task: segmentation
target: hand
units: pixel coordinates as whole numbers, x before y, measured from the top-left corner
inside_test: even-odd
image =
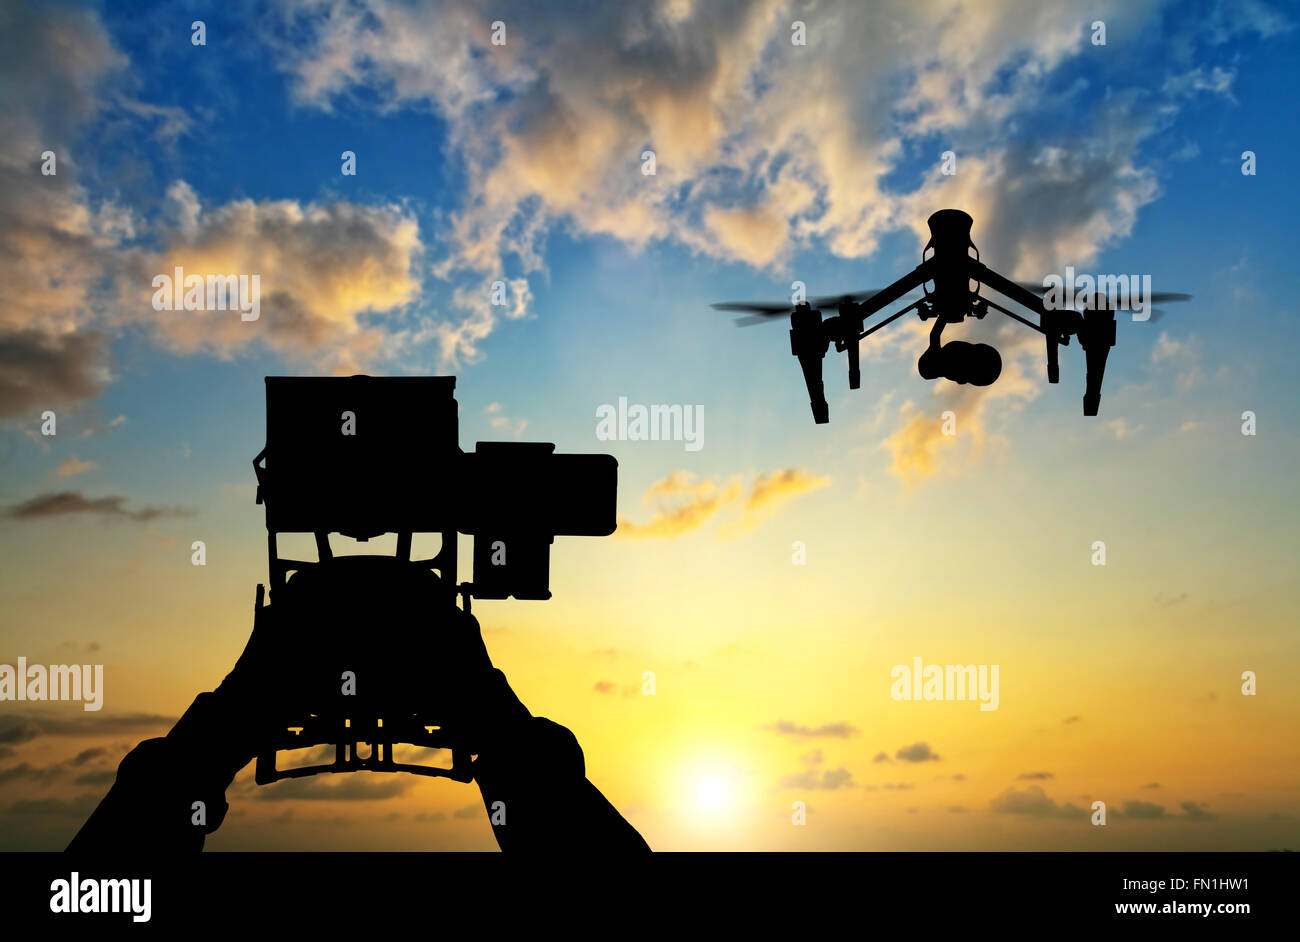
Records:
[[[465,737],[472,752],[508,733],[514,722],[530,716],[490,661],[477,620],[450,603],[433,573],[383,557],[341,557],[302,571],[275,593],[272,605],[259,609],[247,647],[215,694],[245,740],[256,743],[309,713],[321,713],[339,705],[348,683],[357,703],[390,715],[418,713]]]

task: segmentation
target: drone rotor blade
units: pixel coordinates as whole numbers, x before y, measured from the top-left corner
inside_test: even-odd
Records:
[[[1162,303],[1187,301],[1193,299],[1191,294],[1179,292],[1153,292],[1148,299],[1151,303]],[[1019,286],[1041,296],[1046,294],[1049,289],[1039,283],[1029,282],[1016,282]],[[1088,295],[1076,295],[1076,297],[1085,297]]]
[[[1145,299],[1146,305],[1161,304],[1187,301],[1192,299],[1191,294],[1170,292],[1153,292]],[[1091,307],[1095,295],[1080,295],[1075,298],[1076,308]]]
[[[788,314],[793,308],[793,304],[782,302],[738,302],[719,302],[709,305],[714,310],[730,312],[739,312],[772,316],[779,314]]]
[[[868,299],[878,293],[880,289],[868,289],[832,295],[817,296],[807,299],[813,307],[825,309],[833,309],[845,302],[860,302]]]
[[[782,323],[777,317],[768,315],[749,315],[749,316],[738,318],[733,321],[734,326],[739,327],[748,327],[765,324]]]

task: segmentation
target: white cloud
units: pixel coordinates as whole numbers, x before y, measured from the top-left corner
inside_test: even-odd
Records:
[[[441,277],[473,281],[542,270],[545,235],[561,222],[580,233],[609,235],[634,248],[669,239],[700,253],[762,266],[778,265],[814,241],[847,258],[869,255],[888,231],[918,226],[942,204],[974,207],[982,226],[1003,265],[1038,271],[1063,259],[1082,262],[1131,230],[1138,209],[1156,195],[1154,176],[1134,163],[1145,122],[1133,111],[1111,115],[1122,128],[1096,140],[1095,126],[1054,148],[992,143],[1010,123],[1039,106],[1046,74],[1086,47],[1086,25],[1068,4],[1031,0],[976,6],[959,2],[808,5],[797,14],[807,24],[808,46],[790,45],[791,12],[779,2],[602,4],[575,18],[562,8],[506,2],[488,12],[465,0],[440,4],[437,13],[384,0],[298,4],[288,16],[297,45],[284,50],[300,100],[325,109],[365,87],[387,106],[427,106],[445,119],[452,149],[465,163],[468,196],[451,219],[435,270]],[[928,180],[912,193],[886,193],[880,181],[901,161],[906,143],[937,131],[970,139],[956,184]],[[498,320],[490,310],[462,304],[459,319],[438,329],[448,360],[473,359]],[[1089,14],[1139,22],[1151,4],[1104,3]],[[490,45],[491,19],[507,23],[507,45]],[[641,153],[656,152],[656,175],[642,175]]]

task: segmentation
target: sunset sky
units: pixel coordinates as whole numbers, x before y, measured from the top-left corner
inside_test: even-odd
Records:
[[[0,32],[0,663],[104,664],[104,704],[0,702],[0,849],[62,849],[108,788],[119,759],[222,680],[248,639],[255,585],[266,580],[265,528],[250,461],[265,442],[265,375],[456,375],[462,447],[486,440],[551,441],[562,452],[610,452],[619,459],[619,529],[611,538],[556,538],[549,602],[476,602],[489,652],[530,710],[571,728],[584,748],[589,777],[657,849],[1018,850],[1261,850],[1300,846],[1300,643],[1297,639],[1297,266],[1295,262],[1297,13],[1279,2],[877,2],[405,3],[286,0],[274,3],[4,4]],[[1076,342],[1061,350],[1061,384],[1048,386],[1040,336],[998,315],[944,333],[995,342],[1005,362],[1001,380],[983,389],[920,379],[915,364],[930,326],[908,317],[863,343],[863,388],[849,391],[842,354],[826,357],[830,424],[815,426],[782,320],[738,331],[711,301],[787,298],[796,279],[813,295],[884,286],[919,263],[929,213],[948,206],[970,212],[983,262],[1022,281],[1075,270],[1151,275],[1153,289],[1194,295],[1144,324],[1120,317],[1098,417],[1082,416],[1083,356]],[[229,789],[230,814],[208,849],[495,849],[476,787],[414,776],[362,773],[257,787],[249,766]],[[152,278],[180,266],[189,274],[260,274],[261,313],[154,310]],[[892,700],[892,667],[923,663],[999,665],[999,705]],[[703,444],[598,439],[597,410],[619,402],[703,406]],[[495,280],[507,282],[507,305],[488,304]],[[1107,826],[1090,824],[1092,802],[1108,805]],[[205,541],[207,565],[191,565],[192,541]],[[57,435],[40,434],[45,410],[57,413]]]

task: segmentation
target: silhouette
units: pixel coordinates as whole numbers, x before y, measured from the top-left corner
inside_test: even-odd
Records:
[[[549,599],[549,551],[554,535],[606,535],[614,530],[617,464],[609,455],[555,455],[549,443],[480,443],[472,454],[457,445],[457,408],[452,377],[355,378],[267,378],[267,445],[254,461],[260,502],[266,506],[271,594],[257,586],[253,631],[241,657],[214,692],[200,694],[167,736],[142,742],[123,759],[114,785],[67,848],[71,851],[162,851],[199,850],[229,810],[223,793],[240,770],[255,759],[257,784],[327,772],[405,772],[477,782],[498,843],[503,850],[649,851],[648,845],[586,777],[583,752],[570,730],[528,712],[491,661],[470,606],[472,597]],[[363,542],[396,531],[397,555],[333,556],[328,535],[336,532]],[[278,533],[313,532],[319,553],[315,561],[280,558]],[[450,768],[395,761],[393,747],[399,743],[451,751]],[[278,769],[281,751],[333,746],[332,762]],[[457,532],[474,536],[474,580],[457,584]],[[412,533],[441,532],[443,545],[431,559],[411,560]]]
[[[789,313],[791,352],[800,362],[816,424],[829,423],[821,365],[831,345],[848,354],[849,389],[861,388],[859,341],[914,310],[922,321],[937,317],[928,345],[918,362],[918,371],[925,380],[943,377],[960,384],[991,385],[1001,373],[1001,356],[992,346],[958,341],[940,345],[943,328],[971,316],[981,321],[991,307],[1045,336],[1048,383],[1059,383],[1058,349],[1076,335],[1085,353],[1086,372],[1083,415],[1098,415],[1101,387],[1110,347],[1115,346],[1115,310],[1101,290],[1077,298],[1084,310],[1045,306],[1043,286],[1012,281],[982,264],[970,235],[973,219],[961,210],[945,209],[932,214],[928,221],[931,237],[923,249],[923,263],[886,288],[800,300],[793,307],[783,302],[718,302],[713,309],[751,314],[735,323],[744,327]],[[984,284],[1039,316],[1036,323],[979,294]],[[865,320],[919,288],[924,296],[864,330]],[[1190,294],[1160,292],[1149,295],[1148,304],[1190,300]],[[824,319],[821,308],[837,306],[838,314]]]

